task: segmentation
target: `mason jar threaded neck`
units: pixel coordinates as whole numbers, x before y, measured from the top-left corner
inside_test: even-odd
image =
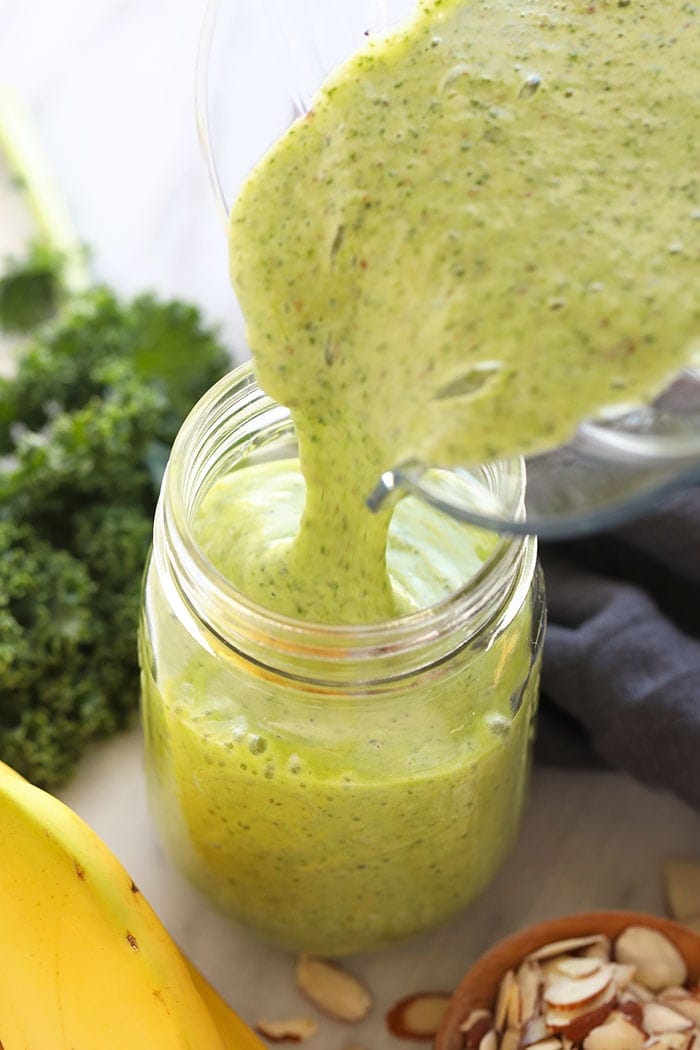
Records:
[[[253,602],[215,568],[197,542],[193,526],[201,500],[217,480],[254,455],[264,453],[266,458],[288,458],[294,451],[294,428],[289,412],[263,392],[257,384],[250,362],[231,371],[205,394],[186,419],[174,443],[164,477],[156,515],[154,553],[161,575],[165,576],[212,650],[254,663],[272,675],[333,688],[343,684],[365,689],[436,667],[463,646],[485,647],[494,624],[509,606],[519,609],[531,584],[536,564],[535,538],[502,536],[493,554],[463,587],[434,605],[388,621],[357,625],[331,625],[290,618]],[[517,465],[484,468],[489,485],[499,485],[499,471],[522,469]],[[524,477],[520,477],[520,497],[524,488]]]

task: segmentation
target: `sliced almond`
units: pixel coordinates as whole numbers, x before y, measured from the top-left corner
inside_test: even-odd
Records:
[[[694,1036],[689,1036],[685,1033],[665,1033],[665,1034],[653,1037],[648,1040],[646,1046],[655,1050],[692,1050],[694,1041]]]
[[[593,957],[571,956],[564,956],[555,960],[556,968],[558,971],[571,978],[579,978],[586,977],[591,975],[599,970],[602,964],[600,959]]]
[[[640,1029],[643,1029],[643,1010],[642,1005],[637,999],[624,999],[618,1002],[618,1008],[630,1022]]]
[[[671,1007],[694,1022],[700,1028],[700,996],[695,996],[689,995],[686,990],[684,997],[674,996],[665,1000]]]
[[[603,965],[591,975],[581,978],[569,978],[564,976],[560,979],[553,980],[544,990],[544,1000],[548,1005],[561,1010],[575,1009],[592,1001],[606,989],[612,981],[613,972],[610,964]]]
[[[574,952],[584,948],[589,948],[594,945],[603,943],[607,940],[603,935],[595,934],[594,935],[570,938],[550,943],[541,947],[530,953],[527,957],[528,959],[539,960],[551,958],[558,955],[562,955]]]
[[[517,1027],[508,1027],[502,1035],[498,1050],[519,1050],[521,1045],[520,1038],[520,1029]]]
[[[433,1039],[441,1023],[451,996],[447,992],[416,993],[399,1001],[386,1013],[386,1023],[390,1032],[398,1038],[429,1041]]]
[[[668,908],[671,916],[682,922],[693,917],[700,915],[700,859],[670,858],[664,862],[662,873],[664,891]]]
[[[368,990],[358,978],[336,964],[320,957],[309,955],[302,955],[297,959],[296,972],[296,984],[300,991],[321,1010],[335,1019],[351,1023],[359,1022],[366,1017],[372,1006],[372,998]]]
[[[627,989],[636,975],[636,968],[633,964],[619,963],[611,963],[613,974],[613,980],[618,991],[623,991]]]
[[[521,1044],[523,1048],[527,1048],[540,1042],[548,1036],[548,1028],[544,1017],[538,1016],[530,1019],[524,1024],[521,1034]]]
[[[592,958],[597,958],[605,962],[610,961],[612,950],[611,940],[606,936],[602,936],[600,940],[588,946],[581,951],[581,956]]]
[[[462,1022],[460,1026],[460,1030],[463,1034],[464,1050],[478,1050],[479,1045],[484,1035],[493,1028],[493,1020],[491,1012],[487,1009],[480,1008],[471,1011],[466,1021]]]
[[[609,1015],[614,1007],[614,997],[574,1011],[547,1012],[546,1019],[549,1027],[557,1031],[564,1037],[575,1043],[579,1043],[593,1027],[602,1024]]]
[[[688,988],[686,963],[672,940],[651,927],[632,925],[623,930],[614,945],[602,935],[566,939],[545,945],[525,957],[515,971],[507,970],[499,984],[492,1016],[486,1008],[474,1010],[461,1026],[463,1050],[647,1050],[652,1046],[660,1050],[700,1050],[700,987]]]
[[[271,1042],[284,1042],[299,1043],[313,1036],[318,1030],[317,1022],[311,1018],[303,1017],[295,1017],[282,1020],[258,1020],[256,1024],[257,1031]]]
[[[492,1016],[490,1011],[485,1008],[477,1008],[472,1010],[466,1019],[459,1025],[459,1030],[465,1034],[478,1024],[488,1023],[488,1028],[492,1027]]]
[[[641,1050],[646,1040],[646,1034],[641,1031],[619,1012],[613,1011],[604,1023],[593,1028],[583,1040],[583,1050]]]
[[[542,988],[542,972],[537,962],[532,960],[526,960],[519,966],[516,976],[520,1001],[520,1025],[525,1023],[538,1012],[540,1004]]]
[[[649,1034],[660,1034],[672,1032],[683,1032],[693,1027],[693,1021],[665,1003],[656,1001],[643,1004],[643,1019],[644,1027]]]
[[[518,1025],[520,1011],[519,1007],[520,995],[514,971],[509,969],[500,982],[494,1013],[494,1028],[499,1032],[503,1031],[507,1021],[511,1024]]]
[[[636,981],[632,981],[627,987],[626,992],[626,996],[632,996],[640,1002],[651,1001],[654,997],[648,988]]]
[[[632,964],[636,970],[636,980],[654,992],[670,985],[685,984],[687,977],[687,967],[682,955],[673,943],[659,931],[642,925],[631,925],[620,934],[615,943],[615,957],[618,962]]]

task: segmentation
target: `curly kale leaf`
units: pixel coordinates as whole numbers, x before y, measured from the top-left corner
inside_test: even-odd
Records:
[[[111,381],[104,389],[102,397],[94,397],[85,405],[73,411],[61,411],[39,431],[20,431],[16,437],[14,469],[0,477],[0,502],[13,517],[38,524],[46,538],[59,542],[73,514],[96,503],[105,514],[115,498],[130,503],[147,515],[152,511],[155,493],[147,457],[152,442],[160,439],[169,410],[161,391],[137,381],[124,361],[103,367],[111,373]]]
[[[93,398],[107,398],[114,383],[110,367],[119,362],[126,364],[134,382],[160,392],[167,408],[160,421],[159,440],[170,445],[181,422],[199,396],[230,367],[229,357],[212,330],[203,325],[198,309],[180,301],[160,302],[152,295],[143,295],[124,305],[107,288],[98,288],[69,302],[55,323],[40,331],[21,359],[16,376],[0,381],[0,452],[12,448],[11,429],[19,424],[39,431],[58,410],[71,412],[87,404]]]
[[[26,333],[55,315],[65,296],[62,280],[63,256],[45,244],[37,243],[31,247],[27,258],[10,263],[0,278],[0,329],[13,333]]]
[[[69,301],[56,320],[38,327],[14,377],[0,381],[0,502],[0,757],[37,784],[54,789],[66,780],[90,739],[116,731],[130,720],[138,704],[136,637],[141,576],[147,555],[162,466],[179,425],[195,401],[229,366],[229,357],[193,307],[183,303],[162,303],[147,295],[123,304],[105,288]]]
[[[0,520],[0,754],[5,762],[44,787],[56,786],[69,773],[88,738],[115,726],[99,658],[105,643],[104,624],[92,616],[97,587],[85,565],[67,551],[57,549],[42,540],[30,525]]]

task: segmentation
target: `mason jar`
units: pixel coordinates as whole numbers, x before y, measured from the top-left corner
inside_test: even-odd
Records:
[[[295,470],[296,442],[289,412],[260,391],[249,365],[220,380],[196,406],[176,439],[162,486],[144,592],[140,640],[143,718],[149,799],[162,841],[176,863],[226,912],[269,939],[291,949],[339,955],[377,947],[436,924],[466,905],[488,884],[515,842],[527,783],[544,615],[543,587],[533,538],[497,537],[454,522],[408,497],[398,502],[394,515],[434,514],[429,562],[454,560],[468,543],[481,549],[481,560],[452,593],[430,606],[386,622],[357,626],[316,624],[281,616],[252,602],[214,567],[195,537],[201,503],[223,477],[234,487],[252,468]],[[482,469],[480,482],[496,491],[509,486],[522,495],[523,480],[517,464]]]

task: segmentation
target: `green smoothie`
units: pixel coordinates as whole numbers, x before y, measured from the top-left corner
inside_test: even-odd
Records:
[[[700,338],[700,119],[698,72],[700,21],[697,4],[676,0],[538,0],[436,0],[420,3],[410,26],[368,45],[331,75],[306,115],[261,160],[234,203],[230,225],[230,273],[244,312],[259,385],[294,413],[308,493],[299,537],[266,579],[259,573],[254,596],[267,605],[314,618],[318,594],[307,586],[308,566],[324,560],[326,577],[342,599],[323,614],[344,622],[393,615],[392,598],[381,570],[387,520],[364,514],[361,504],[384,470],[411,458],[442,465],[478,463],[559,445],[588,417],[647,400],[690,360]],[[357,606],[364,590],[372,595],[369,609]]]
[[[182,868],[225,910],[281,945],[340,955],[384,944],[442,920],[473,898],[492,877],[513,844],[524,798],[537,689],[541,606],[533,543],[525,543],[515,577],[506,575],[482,629],[456,630],[442,652],[422,643],[432,659],[402,657],[370,670],[358,660],[357,679],[340,686],[324,680],[311,660],[303,669],[315,680],[301,681],[275,671],[275,656],[259,667],[207,636],[211,651],[204,652],[173,618],[166,599],[151,578],[147,616],[155,660],[144,654],[144,715],[151,795],[164,839]],[[287,545],[297,533],[304,504],[304,483],[295,460],[246,466],[217,482],[203,498],[194,532],[219,571],[247,586],[269,549]],[[399,503],[388,531],[387,564],[395,599],[406,613],[441,603],[467,581],[474,581],[504,549],[499,537],[452,521],[410,497]]]
[[[261,387],[292,412],[300,460],[247,465],[209,486],[195,509],[194,536],[215,570],[261,608],[303,624],[368,625],[398,620],[437,603],[487,570],[499,546],[495,538],[449,522],[411,500],[373,516],[363,503],[383,470],[411,458],[438,465],[474,464],[565,442],[582,419],[647,400],[694,356],[699,330],[700,106],[697,99],[700,14],[692,2],[545,0],[541,2],[435,0],[419,4],[410,26],[374,40],[327,79],[307,116],[295,123],[252,172],[234,205],[230,226],[231,267]],[[472,640],[424,679],[411,675],[387,699],[357,685],[352,696],[330,686],[304,690],[211,640],[205,652],[174,629],[164,594],[150,602],[151,631],[168,659],[144,655],[145,717],[153,796],[166,839],[195,879],[228,909],[289,946],[342,953],[386,941],[439,920],[472,897],[492,875],[512,841],[521,808],[537,676],[532,543],[513,587],[487,639]]]

